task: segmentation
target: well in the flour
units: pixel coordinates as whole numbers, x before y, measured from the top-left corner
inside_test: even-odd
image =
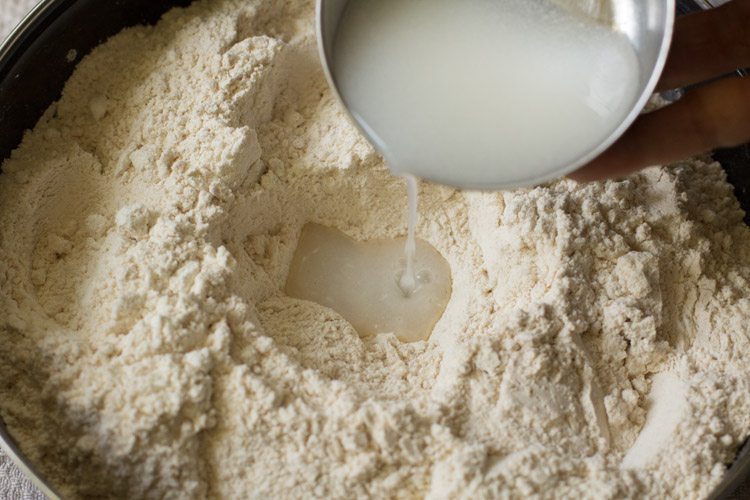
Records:
[[[361,336],[369,336],[381,333],[393,333],[403,342],[426,340],[445,309],[451,294],[451,274],[449,264],[436,249],[423,240],[415,239],[414,284],[411,293],[405,294],[402,288],[405,274],[404,239],[384,239],[362,242],[355,241],[337,230],[315,224],[307,224],[303,230],[291,267],[285,290],[292,297],[311,301],[333,309],[350,322]]]

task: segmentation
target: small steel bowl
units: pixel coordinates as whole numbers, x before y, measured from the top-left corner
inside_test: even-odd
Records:
[[[129,26],[154,23],[170,8],[189,5],[192,0],[113,0],[105,2],[98,0],[43,0],[0,46],[0,122],[2,129],[0,136],[0,162],[9,157],[12,151],[20,144],[24,131],[33,128],[42,115],[60,96],[65,83],[72,73],[78,61],[106,39]],[[736,189],[736,193],[746,212],[750,212],[750,146],[715,152],[714,157],[722,163]],[[722,483],[711,498],[717,499],[750,498],[750,445],[744,445]],[[0,446],[39,490],[51,499],[60,498],[38,473],[34,465],[25,458],[0,418]],[[698,7],[695,2],[682,0],[678,4],[683,11],[692,10]]]
[[[487,179],[486,183],[455,186],[472,189],[503,189],[543,183],[570,173],[596,158],[622,136],[643,110],[655,89],[664,67],[671,42],[675,15],[675,0],[618,0],[612,4],[614,14],[613,18],[616,28],[627,37],[635,51],[639,64],[638,98],[627,115],[605,139],[589,151],[582,151],[578,157],[568,164],[550,165],[543,176],[526,180],[523,184],[513,183],[498,184],[492,179]],[[348,111],[349,104],[340,92],[336,74],[332,64],[335,41],[339,24],[349,0],[317,0],[317,29],[320,55],[326,76],[337,98]],[[388,146],[372,133],[364,118],[355,113],[348,112],[352,121],[375,148],[384,153]],[[426,178],[437,182],[441,180]]]

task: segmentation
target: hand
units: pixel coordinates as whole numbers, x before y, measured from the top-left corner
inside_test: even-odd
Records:
[[[647,166],[663,165],[717,148],[738,146],[750,140],[750,78],[730,77],[713,82],[689,92],[676,103],[638,118],[630,129],[612,146],[595,160],[569,176],[576,181],[584,182],[621,177]],[[708,80],[750,65],[750,0],[734,0],[716,9],[683,17],[676,22],[673,43],[658,90],[673,89]]]

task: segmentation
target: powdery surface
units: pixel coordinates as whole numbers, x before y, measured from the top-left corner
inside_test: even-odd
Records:
[[[430,341],[403,345],[389,334],[363,340],[335,311],[283,296],[283,285],[300,230],[307,221],[330,225],[362,240],[405,234],[405,189],[350,126],[327,89],[316,58],[312,1],[231,0],[202,3],[169,13],[156,28],[134,28],[114,37],[82,62],[63,94],[2,169],[0,192],[0,411],[25,452],[64,495],[72,497],[218,498],[397,497],[462,498],[548,496],[602,498],[689,498],[707,495],[750,430],[750,376],[748,372],[750,308],[750,232],[719,166],[696,160],[667,169],[652,169],[626,181],[582,186],[565,181],[530,190],[474,195],[426,185],[421,191],[419,236],[433,244],[451,263],[454,294]],[[651,379],[662,371],[681,379],[686,399],[663,447],[620,464],[645,422]]]

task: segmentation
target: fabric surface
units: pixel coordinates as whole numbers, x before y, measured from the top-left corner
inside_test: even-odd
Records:
[[[0,0],[0,38],[4,38],[21,19],[35,4],[37,0]]]
[[[18,470],[10,459],[0,450],[0,500],[42,500],[47,498],[33,486],[22,472]],[[37,0],[0,0],[0,39],[4,39],[14,27],[35,4]]]

